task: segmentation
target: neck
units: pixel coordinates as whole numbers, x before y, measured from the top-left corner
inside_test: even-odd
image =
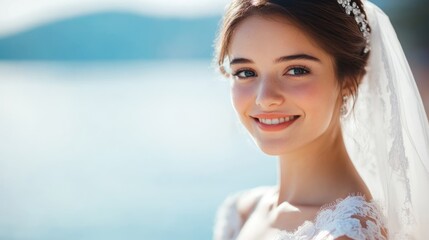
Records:
[[[279,156],[279,185],[278,204],[286,201],[294,205],[320,206],[335,201],[336,199],[344,197],[353,192],[360,192],[364,189],[366,189],[365,185],[355,169],[349,157],[345,147],[340,128],[339,128],[329,134],[320,137],[306,147],[295,152]],[[361,194],[369,194],[368,190]]]

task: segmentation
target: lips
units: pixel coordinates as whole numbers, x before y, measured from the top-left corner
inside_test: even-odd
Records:
[[[296,121],[300,116],[301,115],[295,115],[275,114],[260,114],[252,116],[255,120],[259,128],[264,131],[279,131],[284,129],[288,127]]]

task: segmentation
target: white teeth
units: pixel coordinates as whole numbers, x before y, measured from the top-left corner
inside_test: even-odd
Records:
[[[290,121],[295,119],[297,117],[293,116],[288,116],[290,117],[280,118],[275,118],[269,119],[263,118],[259,118],[259,122],[269,125],[275,125]]]

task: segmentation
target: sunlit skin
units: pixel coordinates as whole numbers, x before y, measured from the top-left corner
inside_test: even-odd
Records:
[[[351,163],[342,138],[340,124],[340,107],[342,103],[342,95],[349,93],[338,82],[335,71],[333,58],[321,48],[304,32],[284,18],[276,17],[265,18],[260,16],[251,16],[241,22],[234,31],[228,50],[228,56],[230,63],[231,95],[233,105],[240,120],[261,150],[269,155],[278,156],[279,166],[278,190],[265,197],[258,208],[256,214],[252,214],[243,228],[238,239],[274,239],[277,229],[285,229],[291,231],[302,224],[306,220],[313,220],[320,207],[352,193],[360,193],[371,199],[369,191]],[[288,118],[293,116],[297,119],[278,125],[259,123],[259,118],[270,119]],[[252,200],[245,199],[238,203],[242,216],[246,216],[246,211],[252,207]]]

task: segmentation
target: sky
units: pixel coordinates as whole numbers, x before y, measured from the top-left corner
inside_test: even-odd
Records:
[[[35,26],[60,19],[93,12],[112,10],[127,11],[135,12],[153,16],[176,17],[195,17],[221,14],[225,6],[229,0],[155,0],[61,0],[36,0],[0,0],[0,37],[11,34],[31,28]]]
[[[12,34],[43,24],[60,19],[88,13],[103,11],[114,10],[135,12],[147,15],[170,17],[194,17],[216,15],[220,15],[223,11],[226,5],[231,0],[134,0],[35,0],[0,0],[0,37]],[[383,8],[387,3],[383,1],[373,0]],[[399,0],[389,0],[389,4],[395,2],[399,2]]]

